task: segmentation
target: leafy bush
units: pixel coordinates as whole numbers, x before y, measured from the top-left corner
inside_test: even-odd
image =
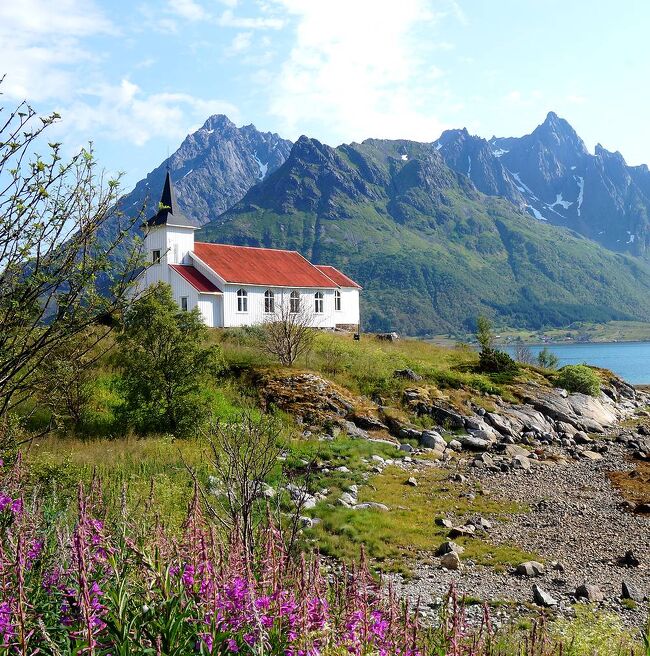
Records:
[[[490,348],[484,348],[479,355],[479,370],[485,373],[508,374],[515,374],[518,370],[518,364],[505,352]]]
[[[598,396],[600,389],[600,380],[598,376],[591,368],[586,365],[567,365],[560,370],[556,381],[557,385],[565,389],[570,392],[578,392],[593,396]]]
[[[120,410],[127,424],[144,433],[154,431],[169,432],[179,435],[186,435],[194,431],[209,415],[209,400],[201,392],[207,377],[216,375],[221,367],[221,352],[217,346],[204,346],[208,332],[197,309],[191,312],[180,311],[173,298],[170,285],[162,284],[151,289],[149,293],[135,302],[126,313],[123,328],[117,339],[119,351],[116,359],[123,375],[117,382],[125,400]]]

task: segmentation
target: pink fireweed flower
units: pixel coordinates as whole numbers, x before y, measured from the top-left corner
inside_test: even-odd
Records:
[[[12,610],[10,600],[5,601],[0,601],[0,646],[8,646],[10,641],[16,634],[15,626],[12,620]]]
[[[194,577],[195,571],[194,566],[190,564],[186,564],[184,568],[183,573],[181,578],[183,585],[187,588],[193,588],[195,581]]]
[[[34,563],[41,555],[44,544],[42,540],[34,540],[31,545],[27,553],[26,560],[26,567],[29,571]]]

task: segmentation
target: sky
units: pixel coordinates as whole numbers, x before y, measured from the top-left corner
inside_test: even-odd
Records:
[[[71,154],[92,140],[98,161],[111,172],[123,171],[125,191],[177,149],[185,136],[200,127],[211,114],[224,113],[238,125],[249,124],[294,140],[304,133],[332,146],[373,137],[434,141],[445,128],[463,128],[482,136],[519,136],[530,132],[552,110],[569,121],[592,152],[596,143],[621,152],[629,164],[650,163],[650,131],[645,127],[650,107],[650,38],[650,2],[639,0],[61,0],[5,0],[0,3],[0,74],[5,74],[0,105],[8,109],[25,99],[41,113],[56,111],[63,117],[52,133]]]

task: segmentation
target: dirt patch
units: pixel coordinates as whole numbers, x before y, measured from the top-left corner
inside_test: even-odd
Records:
[[[618,471],[608,472],[608,476],[612,484],[622,495],[625,499],[635,506],[650,503],[650,462],[639,462],[633,470],[627,471]]]

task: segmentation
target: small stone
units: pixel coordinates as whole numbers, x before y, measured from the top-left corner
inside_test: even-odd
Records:
[[[440,560],[441,566],[449,570],[457,570],[461,569],[461,562],[458,553],[452,551],[443,555]]]
[[[462,451],[463,447],[462,443],[459,440],[453,439],[448,443],[447,447],[452,450],[455,451]]]
[[[410,453],[414,451],[414,449],[410,444],[406,443],[402,443],[399,448],[401,449],[399,450],[407,453]]]
[[[536,561],[527,561],[518,565],[516,569],[516,574],[521,576],[534,577],[542,575],[544,572],[544,565]]]
[[[343,473],[350,473],[350,469],[343,465],[336,468],[336,471]]]
[[[599,453],[589,450],[587,450],[582,453],[583,457],[588,459],[594,461],[602,459],[603,456]]]
[[[558,602],[548,593],[535,584],[532,589],[533,593],[533,599],[534,603],[540,606],[547,607],[557,606]]]
[[[573,436],[574,441],[579,444],[588,444],[594,441],[589,437],[587,433],[583,431],[577,431]]]
[[[453,482],[463,483],[467,482],[467,478],[463,475],[459,473],[456,473],[450,477],[450,480],[455,481]]]
[[[583,585],[578,586],[575,592],[575,597],[585,599],[592,603],[599,603],[603,601],[605,597],[603,593],[597,585],[581,584]]]
[[[634,511],[638,513],[645,514],[649,514],[650,512],[650,502],[643,502],[645,503],[640,503],[635,506]]]
[[[342,502],[343,504],[348,506],[355,505],[357,501],[356,496],[351,494],[347,492],[345,492],[339,497],[339,502]]]
[[[442,527],[448,528],[452,528],[453,524],[451,520],[444,518],[440,517],[435,519],[435,524]]]
[[[460,554],[464,552],[464,547],[461,546],[452,541],[446,541],[441,544],[436,553],[436,555],[441,556],[453,552]]]
[[[406,484],[411,486],[415,487],[418,485],[417,481],[415,477],[409,477],[406,482]]]

